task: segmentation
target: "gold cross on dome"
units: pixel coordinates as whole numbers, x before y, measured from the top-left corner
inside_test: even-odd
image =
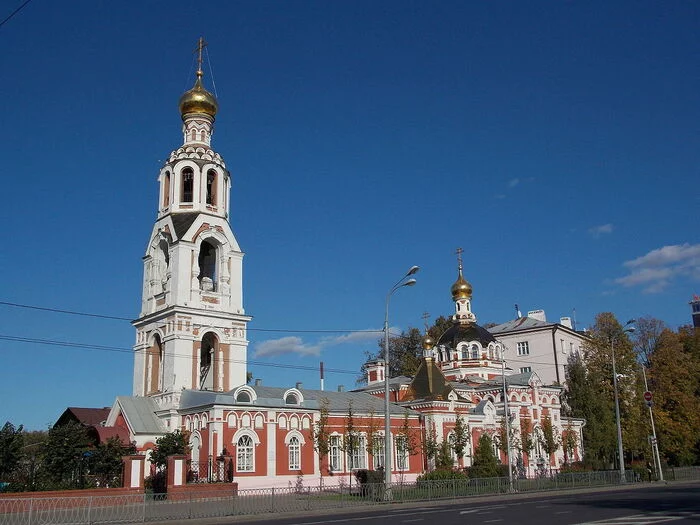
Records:
[[[460,247],[458,247],[455,253],[457,254],[458,262],[460,270],[462,267],[462,253],[465,251]]]
[[[198,43],[197,47],[194,52],[198,53],[198,64],[197,75],[201,77],[203,73],[202,68],[203,56],[203,50],[207,45],[203,37],[200,37]]]
[[[428,325],[428,321],[430,317],[430,315],[428,312],[424,312],[421,317],[424,321],[426,332],[427,332],[429,327]]]

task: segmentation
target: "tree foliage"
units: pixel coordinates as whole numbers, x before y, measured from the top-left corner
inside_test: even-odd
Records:
[[[471,478],[498,477],[500,473],[499,463],[493,451],[493,440],[488,434],[484,433],[480,437],[474,452],[473,463],[469,470],[469,474]]]
[[[151,453],[151,461],[156,467],[161,468],[166,466],[168,456],[175,455],[186,455],[190,452],[189,439],[189,432],[177,429],[156,439],[155,446]]]
[[[329,407],[330,403],[328,399],[324,397],[320,401],[319,420],[311,427],[311,435],[314,447],[318,454],[319,462],[319,470],[321,474],[321,479],[323,476],[323,471],[321,466],[325,458],[328,456],[330,447],[330,430],[328,422],[329,418]]]
[[[465,450],[467,446],[471,441],[471,436],[467,425],[462,417],[458,413],[456,416],[454,431],[454,452],[460,460],[464,457]]]
[[[47,483],[54,488],[80,488],[84,486],[85,474],[87,470],[87,457],[86,452],[92,447],[93,443],[89,437],[87,428],[76,422],[71,422],[65,425],[52,427],[49,431],[44,448],[43,462],[41,473]]]
[[[122,460],[123,455],[124,456],[137,454],[137,450],[134,444],[124,445],[118,437],[112,437],[105,442],[98,444],[94,450],[90,451],[87,462],[89,474],[97,486],[102,487],[114,487],[121,486],[121,477],[123,465]]]
[[[0,480],[6,479],[16,468],[20,462],[22,457],[22,450],[24,443],[23,429],[22,425],[16,428],[13,424],[7,421],[0,430]]]

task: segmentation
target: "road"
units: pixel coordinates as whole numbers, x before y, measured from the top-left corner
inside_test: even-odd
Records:
[[[482,500],[466,500],[462,503],[434,504],[419,506],[390,506],[350,512],[340,511],[322,515],[269,518],[259,517],[253,520],[257,525],[320,525],[324,524],[345,525],[454,525],[511,524],[534,525],[642,525],[662,523],[687,524],[700,522],[700,485],[696,483],[667,485],[659,484],[602,492],[594,492],[560,495],[528,495],[524,498],[517,495]],[[230,523],[241,524],[250,520],[237,518],[228,520],[218,520],[219,524]]]

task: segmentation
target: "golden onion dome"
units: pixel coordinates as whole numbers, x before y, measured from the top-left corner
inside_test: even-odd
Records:
[[[468,282],[464,278],[460,269],[458,280],[452,285],[451,289],[452,299],[455,301],[459,299],[471,298],[472,294],[472,285]]]
[[[193,88],[185,92],[181,97],[179,101],[179,108],[183,119],[186,114],[195,113],[202,113],[214,117],[218,110],[218,104],[215,96],[204,88],[201,79],[202,75],[201,71],[197,71],[197,79]]]
[[[426,333],[422,341],[422,345],[425,350],[430,350],[435,346],[435,342],[428,333]]]

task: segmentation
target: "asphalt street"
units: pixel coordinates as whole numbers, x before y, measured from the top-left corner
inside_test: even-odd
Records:
[[[233,518],[216,520],[217,524],[254,522],[258,525],[319,525],[323,524],[364,525],[408,524],[425,525],[506,524],[541,525],[545,524],[578,525],[643,525],[660,523],[691,524],[700,524],[700,483],[685,484],[654,484],[641,487],[637,485],[622,489],[561,495],[547,494],[535,494],[503,496],[496,498],[463,501],[458,503],[403,506],[388,505],[349,512],[336,511],[331,514],[325,514],[246,518]]]

